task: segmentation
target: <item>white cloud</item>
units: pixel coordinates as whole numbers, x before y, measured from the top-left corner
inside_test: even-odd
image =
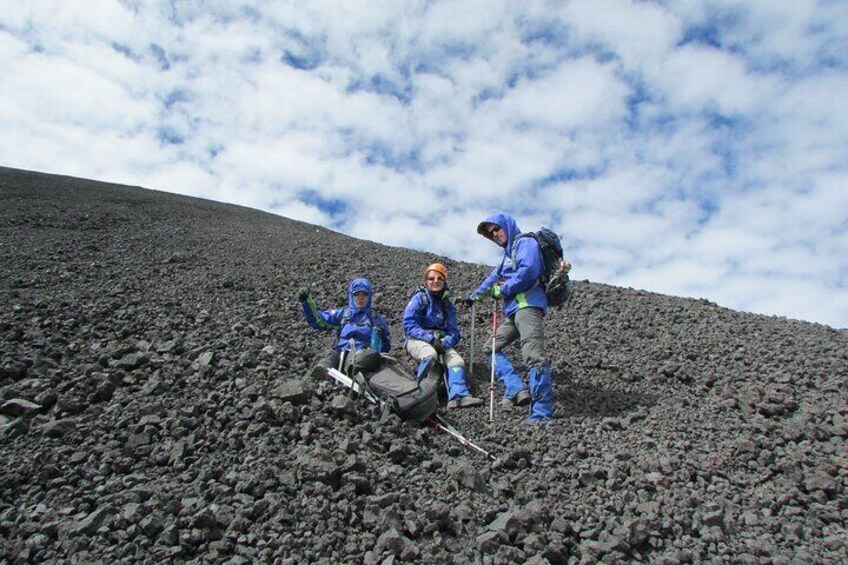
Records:
[[[73,1],[0,4],[0,65],[0,154],[5,165],[135,184],[247,205],[338,229],[355,236],[491,265],[499,250],[474,232],[478,221],[499,209],[514,213],[525,230],[547,224],[564,234],[576,277],[713,300],[727,306],[848,326],[847,191],[848,101],[848,9],[844,3],[807,0],[683,0],[673,3],[609,0],[520,5],[504,1],[408,2],[143,3],[100,0],[94,5]]]
[[[588,57],[564,62],[548,75],[536,79],[522,80],[503,99],[496,102],[497,110],[511,124],[568,131],[580,127],[595,128],[616,119],[620,119],[625,112],[625,100],[629,90],[615,76],[614,68],[607,64],[600,64]]]
[[[758,112],[760,103],[774,90],[773,80],[751,73],[745,65],[745,61],[736,56],[713,48],[697,46],[683,46],[668,57],[665,63],[653,73],[648,75],[649,79],[663,98],[667,99],[673,110],[685,112],[697,111],[706,108],[733,116],[747,112]]]
[[[660,6],[649,2],[634,2],[630,0],[578,0],[563,4],[562,12],[565,19],[573,28],[578,40],[584,43],[600,43],[617,56],[628,71],[641,72],[648,71],[664,59],[678,41],[682,33],[682,26],[677,17]]]

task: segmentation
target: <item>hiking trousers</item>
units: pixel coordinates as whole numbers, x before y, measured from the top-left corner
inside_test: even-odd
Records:
[[[406,349],[412,358],[419,362],[428,358],[437,358],[437,351],[428,343],[422,340],[408,339],[406,343]],[[446,350],[444,355],[447,367],[464,367],[464,359],[452,348]]]
[[[521,351],[524,363],[529,367],[541,367],[549,364],[545,349],[544,318],[544,313],[542,309],[533,307],[526,307],[518,310],[514,315],[499,322],[495,338],[495,352],[498,353],[513,342],[520,338]],[[491,357],[491,342],[487,347],[487,355]]]

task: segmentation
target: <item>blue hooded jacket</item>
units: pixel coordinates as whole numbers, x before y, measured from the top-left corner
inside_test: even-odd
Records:
[[[531,307],[541,308],[544,313],[548,306],[544,290],[538,280],[543,271],[543,264],[538,242],[532,237],[517,237],[522,233],[513,217],[505,213],[499,213],[488,217],[478,225],[477,232],[488,238],[485,230],[486,224],[496,224],[506,232],[507,239],[502,258],[500,263],[471,295],[476,297],[490,290],[492,286],[500,281],[501,295],[504,300],[503,313],[509,317],[522,308]],[[512,261],[512,249],[514,245],[516,265]]]
[[[338,332],[338,338],[333,346],[333,350],[340,351],[348,347],[349,341],[353,337],[357,349],[368,348],[370,344],[373,316],[373,324],[382,327],[385,333],[382,345],[382,352],[387,353],[391,347],[391,335],[388,325],[382,316],[372,310],[371,303],[373,293],[371,284],[367,279],[359,278],[351,281],[348,290],[348,307],[323,311],[318,310],[312,297],[300,301],[306,321],[312,328],[323,331],[329,331],[334,330]],[[364,308],[357,308],[355,303],[353,293],[364,290],[368,295],[368,300]]]
[[[449,299],[449,290],[446,282],[445,287],[439,298],[434,297],[432,292],[427,287],[421,287],[411,298],[404,312],[403,321],[405,337],[430,343],[436,332],[441,332],[445,349],[455,348],[462,339],[457,321],[456,309]]]

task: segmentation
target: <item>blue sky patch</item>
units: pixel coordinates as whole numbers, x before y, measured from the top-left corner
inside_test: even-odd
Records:
[[[321,195],[320,191],[313,189],[305,189],[298,191],[298,196],[299,200],[308,205],[317,207],[321,211],[332,217],[338,216],[344,214],[347,209],[347,203],[343,200],[335,198],[327,198]]]
[[[110,45],[112,49],[121,54],[132,60],[137,61],[141,58],[127,45],[115,42],[112,42]]]
[[[362,78],[351,82],[345,90],[349,93],[353,93],[363,91],[378,94],[382,96],[390,96],[407,105],[411,100],[413,95],[411,86],[408,82],[404,84],[399,84],[390,80],[386,77],[378,74],[366,79]]]
[[[310,71],[322,65],[326,59],[326,55],[324,43],[321,38],[317,38],[309,37],[297,30],[288,29],[285,33],[287,46],[280,57],[281,62],[293,68],[303,71]]]
[[[154,43],[149,46],[150,51],[153,55],[157,62],[160,69],[164,71],[169,70],[171,66],[164,48],[157,44]]]
[[[296,69],[306,71],[314,69],[320,64],[321,60],[320,56],[316,53],[301,54],[299,55],[287,50],[282,54],[281,61],[287,65]]]
[[[678,45],[697,44],[704,45],[719,49],[723,47],[719,35],[719,29],[714,25],[700,25],[687,28],[684,34]]]
[[[164,145],[178,145],[184,143],[184,137],[182,136],[170,127],[165,126],[157,129],[157,139]]]
[[[175,105],[182,102],[187,102],[189,99],[188,94],[183,89],[177,89],[170,92],[164,101],[165,108],[170,110]]]
[[[365,165],[374,166],[379,166],[389,168],[398,172],[413,171],[418,171],[420,172],[424,170],[419,149],[414,148],[404,152],[397,152],[394,147],[388,144],[375,142],[363,149]]]

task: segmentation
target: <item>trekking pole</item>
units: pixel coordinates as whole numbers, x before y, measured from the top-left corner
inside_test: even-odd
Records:
[[[433,415],[424,422],[438,430],[446,433],[458,441],[464,447],[475,451],[483,455],[488,459],[493,461],[495,460],[495,456],[467,439],[445,420],[437,415]]]
[[[469,375],[473,381],[474,353],[475,331],[475,311],[476,301],[473,301],[471,307],[471,330],[470,343],[469,366]]]
[[[355,342],[354,338],[350,338],[348,344],[348,356],[346,361],[350,362],[349,363],[349,367],[352,371],[356,350]],[[340,369],[343,372],[342,366],[340,361]]]
[[[448,372],[445,355],[441,354],[442,355],[438,355],[438,362],[441,364],[442,368],[443,383],[445,388],[445,394],[449,403],[450,397],[450,390],[448,376]]]
[[[492,321],[492,347],[490,387],[490,414],[489,419],[490,423],[493,422],[494,414],[495,386],[495,370],[496,354],[495,349],[497,325],[497,300],[493,300]]]

